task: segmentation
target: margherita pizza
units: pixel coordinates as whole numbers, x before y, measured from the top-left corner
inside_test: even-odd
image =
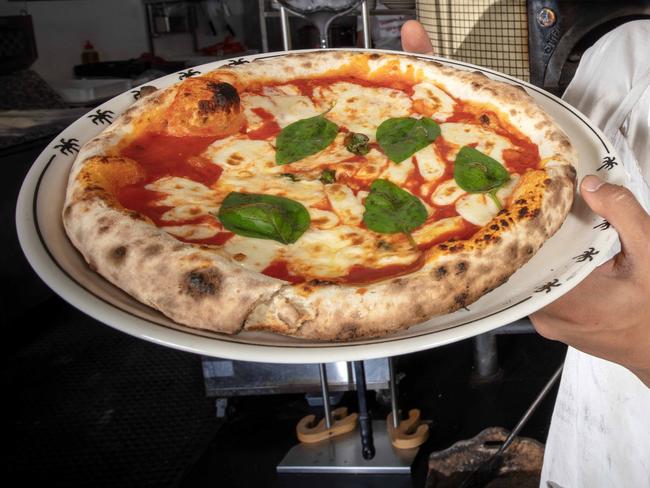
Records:
[[[364,52],[322,51],[278,57],[215,70],[145,96],[81,150],[70,174],[63,220],[69,238],[95,271],[142,302],[191,327],[232,334],[244,330],[265,330],[304,338],[341,341],[385,335],[466,306],[508,280],[562,224],[572,205],[575,183],[574,152],[565,134],[521,88],[489,79],[480,73],[460,70],[415,57]]]

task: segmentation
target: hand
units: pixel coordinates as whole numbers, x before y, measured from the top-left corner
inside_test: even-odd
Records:
[[[547,338],[561,341],[589,354],[623,365],[635,374],[650,388],[650,217],[636,200],[630,191],[622,187],[605,183],[598,177],[591,175],[584,178],[581,185],[582,197],[593,211],[607,220],[619,233],[622,249],[619,254],[593,271],[587,278],[567,294],[530,317],[537,331]]]
[[[430,55],[435,54],[427,33],[421,23],[415,20],[408,20],[401,26],[401,37],[402,47],[405,52],[409,52]]]
[[[589,354],[620,364],[634,373],[650,388],[650,217],[626,188],[605,183],[596,176],[586,176],[581,185],[582,197],[594,212],[606,219],[619,233],[622,249],[618,255],[592,272],[587,278],[567,294],[530,317],[537,331],[545,337],[563,342]],[[433,48],[426,32],[418,21],[407,21],[401,28],[402,47],[405,51],[423,54],[433,54]]]

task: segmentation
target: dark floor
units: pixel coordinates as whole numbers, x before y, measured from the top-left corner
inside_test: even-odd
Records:
[[[0,294],[0,317],[4,334],[0,387],[4,393],[2,430],[8,451],[3,459],[10,479],[20,479],[23,485],[118,487],[260,487],[326,487],[424,486],[427,455],[490,426],[512,427],[563,358],[565,347],[533,335],[499,336],[498,341],[502,378],[482,385],[472,379],[472,343],[468,341],[398,358],[396,368],[406,375],[400,385],[402,409],[421,408],[424,418],[433,420],[431,435],[415,461],[412,477],[326,476],[276,476],[275,467],[295,441],[295,423],[310,410],[302,394],[241,398],[232,402],[226,423],[216,418],[214,400],[205,396],[200,357],[140,341],[103,325],[72,308],[47,289],[29,268],[17,244],[14,223],[15,202],[22,179],[47,139],[1,154],[3,169],[0,222],[5,230],[0,236],[0,260],[4,292]],[[546,439],[555,390],[524,429],[523,434],[542,441]],[[371,414],[376,418],[386,418],[387,405],[370,398]],[[355,395],[347,392],[342,403],[355,408]]]
[[[240,398],[232,401],[227,422],[216,419],[214,400],[205,397],[200,360],[198,356],[153,345],[118,332],[87,317],[54,296],[16,318],[15,324],[33,324],[38,333],[19,335],[3,356],[1,383],[5,396],[4,432],[8,433],[9,454],[5,458],[10,474],[28,484],[47,482],[51,486],[213,486],[226,487],[332,485],[331,477],[317,476],[305,477],[275,476],[275,467],[295,441],[295,423],[310,410],[303,395],[282,395]],[[562,359],[564,347],[533,335],[499,336],[499,355],[504,372],[501,380],[481,385],[472,380],[472,349],[470,340],[437,349],[400,357],[395,365],[405,375],[400,385],[402,408],[420,407],[424,417],[433,421],[431,435],[415,462],[412,480],[401,477],[348,477],[349,486],[423,486],[427,453],[447,447],[459,439],[473,436],[492,424],[511,428]],[[545,441],[554,398],[548,398],[523,431],[523,435]],[[375,418],[385,418],[389,407],[371,398],[371,412]],[[342,403],[355,407],[355,395],[347,392]],[[333,484],[346,487],[339,478]]]

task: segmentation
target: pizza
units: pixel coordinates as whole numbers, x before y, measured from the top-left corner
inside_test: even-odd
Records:
[[[456,69],[431,60],[405,55],[339,50],[290,54],[216,69],[160,90],[153,89],[81,149],[71,170],[62,216],[67,235],[93,270],[141,302],[155,308],[181,325],[230,335],[242,331],[268,331],[302,338],[339,341],[383,336],[466,306],[507,281],[563,223],[572,205],[575,188],[575,153],[566,135],[521,87],[493,80],[478,72]]]

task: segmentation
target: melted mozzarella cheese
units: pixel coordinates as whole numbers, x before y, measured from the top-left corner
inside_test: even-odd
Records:
[[[334,211],[338,216],[342,223],[350,225],[357,225],[361,223],[365,208],[359,202],[350,188],[340,184],[332,184],[330,185],[325,185],[325,192]]]
[[[419,172],[426,181],[434,181],[440,178],[444,174],[446,166],[444,161],[439,156],[433,144],[431,144],[420,150],[414,154]]]
[[[413,87],[414,92],[412,96],[413,100],[418,102],[424,115],[440,120],[444,120],[453,115],[455,103],[453,99],[445,92],[433,84],[426,82],[422,82]]]
[[[162,215],[161,220],[168,222],[179,222],[192,220],[203,215],[206,215],[210,213],[217,214],[219,206],[214,205],[182,205],[174,207],[168,210]]]
[[[363,163],[354,163],[358,165],[358,169],[354,175],[357,179],[366,181],[369,183],[378,178],[381,173],[387,168],[389,164],[392,164],[384,154],[373,148],[365,155],[366,161]]]
[[[215,235],[220,231],[219,227],[216,227],[209,224],[186,224],[188,225],[170,226],[165,226],[161,228],[168,233],[186,240],[200,240],[207,239]]]
[[[368,136],[370,140],[374,141],[377,127],[387,118],[409,116],[411,109],[411,100],[404,92],[390,88],[376,87],[365,87],[357,84],[345,82],[338,82],[328,86],[319,86],[314,91],[314,96],[319,102],[319,106],[331,108],[327,114],[327,118],[353,132],[363,133]]]
[[[298,95],[284,95],[277,93],[272,96],[258,95],[247,93],[241,94],[241,103],[247,123],[248,130],[253,130],[258,128],[264,123],[264,119],[253,110],[256,109],[262,109],[270,114],[274,116],[276,122],[282,128],[298,120],[315,116],[323,112],[321,108],[317,107],[309,97]]]
[[[498,213],[499,209],[496,204],[488,194],[482,193],[477,193],[473,194],[468,194],[458,199],[455,206],[457,213],[470,223],[480,226],[484,226]]]
[[[347,150],[344,143],[345,134],[339,133],[331,144],[324,149],[317,153],[303,158],[298,161],[278,167],[280,169],[285,168],[280,172],[284,172],[288,169],[299,171],[305,171],[314,168],[318,168],[325,165],[329,166],[335,164],[339,164],[355,156]]]
[[[234,260],[238,262],[247,268],[257,271],[261,271],[270,265],[276,259],[281,256],[282,250],[285,246],[278,242],[270,240],[260,239],[235,235],[226,242],[223,247],[224,251],[232,256]]]
[[[217,199],[220,203],[229,193],[234,191],[238,192],[262,194],[280,196],[295,200],[306,206],[315,205],[322,201],[325,197],[323,190],[323,184],[317,180],[302,180],[296,181],[277,175],[252,174],[244,178],[224,172],[220,178],[216,187]]]
[[[214,204],[216,200],[216,195],[214,191],[208,187],[202,184],[192,180],[180,177],[163,177],[145,186],[146,189],[160,193],[165,194],[165,197],[156,201],[156,205],[178,207],[185,205],[195,205],[199,206],[204,205],[209,206]]]
[[[412,160],[412,158],[409,158],[398,164],[391,161],[381,175],[381,178],[386,179],[399,186],[403,184],[407,181],[409,174],[413,171],[414,167]]]
[[[422,226],[413,232],[412,235],[417,244],[426,244],[433,241],[445,233],[454,232],[462,229],[463,223],[461,217],[450,217],[428,223]]]
[[[449,157],[453,160],[461,147],[472,144],[476,144],[476,149],[502,163],[503,159],[502,153],[504,149],[513,148],[512,143],[506,138],[495,133],[473,124],[457,123],[445,123],[440,125],[442,133],[442,137],[448,142],[455,146],[453,150],[449,152]]]
[[[465,194],[465,191],[459,187],[454,179],[450,179],[438,185],[431,197],[432,202],[437,205],[442,206],[453,204],[458,198]]]
[[[396,264],[410,264],[418,257],[416,252],[393,253],[379,252],[375,238],[370,232],[360,228],[343,225],[328,230],[310,229],[304,233],[296,243],[288,246],[285,250],[284,258],[287,259],[288,267],[294,274],[306,276],[316,276],[324,278],[334,278],[348,275],[352,263],[370,267],[381,267]]]
[[[504,205],[508,197],[512,194],[518,183],[521,177],[517,174],[510,174],[510,180],[495,193],[502,205]]]
[[[311,225],[317,228],[322,229],[327,229],[332,228],[339,224],[339,220],[338,216],[334,213],[329,211],[318,209],[319,208],[308,207],[307,209],[310,215],[311,221]]]
[[[265,170],[270,170],[276,167],[274,149],[270,142],[261,140],[252,140],[242,137],[233,137],[221,140],[212,144],[205,153],[214,163],[234,174],[241,172],[259,172]]]

